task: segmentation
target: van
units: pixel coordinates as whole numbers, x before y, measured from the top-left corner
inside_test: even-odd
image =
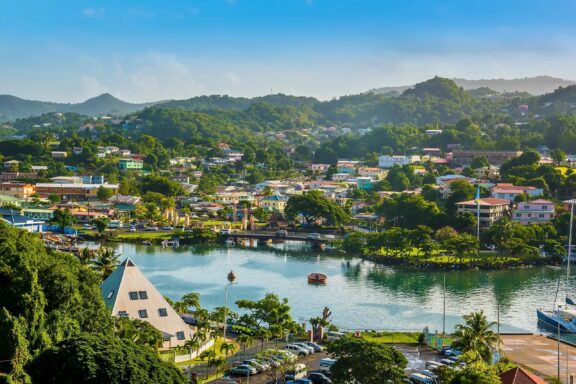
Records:
[[[435,370],[446,365],[436,361],[430,360],[431,361],[427,361],[425,365],[426,369],[433,370]]]
[[[285,346],[284,349],[293,353],[299,356],[305,356],[309,354],[308,351],[298,346],[290,344]]]
[[[420,373],[414,373],[409,376],[409,378],[412,383],[419,384],[430,384],[434,383],[434,379]]]
[[[321,368],[327,371],[330,371],[331,366],[335,364],[337,360],[332,358],[325,358],[320,360],[319,364]]]
[[[332,341],[343,337],[347,335],[346,334],[342,332],[328,331],[330,332],[326,332],[326,338],[328,341]]]
[[[306,378],[307,374],[308,374],[306,365],[304,364],[295,364],[294,367],[286,372],[284,380],[286,381]]]

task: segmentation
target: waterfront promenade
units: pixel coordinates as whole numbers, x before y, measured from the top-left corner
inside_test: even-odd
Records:
[[[558,362],[557,341],[544,336],[538,335],[502,335],[503,343],[503,351],[512,361],[521,366],[528,369],[545,378],[553,376],[557,376],[558,368]],[[563,383],[570,381],[565,379],[571,375],[576,377],[576,347],[562,343],[560,345],[560,377]]]

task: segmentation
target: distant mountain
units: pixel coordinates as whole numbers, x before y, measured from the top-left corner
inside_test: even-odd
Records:
[[[576,81],[567,80],[548,76],[538,76],[519,79],[492,79],[470,80],[458,78],[453,79],[456,84],[466,90],[470,90],[480,88],[488,88],[498,92],[525,92],[534,95],[540,95],[552,92],[558,88],[576,84]],[[400,86],[398,87],[385,87],[373,89],[368,91],[377,94],[402,93],[413,86]]]
[[[32,116],[36,116],[52,112],[71,112],[90,116],[111,114],[114,115],[122,115],[138,111],[157,103],[132,104],[118,99],[107,93],[87,100],[81,103],[60,103],[36,101],[23,99],[9,95],[0,95],[0,121],[8,121]]]
[[[251,98],[237,97],[233,97],[226,95],[221,95],[199,96],[184,100],[173,100],[157,104],[157,107],[164,108],[175,108],[193,111],[245,110],[256,104],[264,103],[279,107],[300,107],[304,106],[311,107],[320,102],[316,99],[311,97],[303,97],[280,94],[273,94],[264,96]]]

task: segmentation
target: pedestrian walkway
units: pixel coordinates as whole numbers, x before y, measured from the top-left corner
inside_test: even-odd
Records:
[[[558,360],[558,347],[557,341],[541,335],[502,335],[503,343],[502,347],[504,354],[517,364],[534,372],[544,378],[555,376],[558,374],[558,361],[560,364],[560,377],[563,383],[570,382],[565,379],[570,376],[576,376],[576,347],[562,343],[560,345],[560,360]]]

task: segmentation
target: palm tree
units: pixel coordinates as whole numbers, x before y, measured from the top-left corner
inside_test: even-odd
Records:
[[[457,340],[454,344],[463,352],[467,352],[472,351],[478,353],[485,362],[490,363],[494,352],[499,350],[501,342],[500,335],[490,329],[497,324],[494,322],[488,322],[483,311],[479,311],[464,315],[465,324],[458,324],[454,335]]]
[[[82,265],[86,265],[90,264],[94,256],[92,250],[88,249],[90,248],[84,247],[78,254],[78,258]]]
[[[96,254],[96,258],[93,262],[93,267],[101,273],[103,279],[105,279],[113,272],[114,272],[119,263],[119,259],[120,255],[116,253],[114,249],[106,247],[101,247]]]
[[[65,228],[71,226],[76,220],[74,216],[70,212],[68,209],[56,209],[53,213],[53,217],[49,220],[50,224],[57,225],[62,233],[64,233]]]
[[[238,336],[237,341],[240,343],[243,348],[244,359],[246,359],[246,348],[252,346],[254,343],[254,338],[251,336],[247,334],[242,334]]]
[[[190,356],[192,353],[192,351],[197,351],[200,349],[201,343],[200,338],[198,333],[195,333],[190,340],[186,341],[184,345],[185,348],[189,349]]]
[[[223,342],[220,347],[220,351],[221,353],[224,352],[226,356],[233,354],[236,348],[236,345],[233,343]]]
[[[223,357],[219,357],[215,358],[207,365],[216,367],[216,372],[217,374],[220,370],[220,369],[225,367],[227,363],[227,360]]]
[[[255,332],[256,337],[260,338],[261,342],[261,352],[263,351],[264,343],[272,337],[272,334],[268,329],[261,327]]]
[[[191,307],[195,308],[196,310],[201,309],[200,298],[200,294],[196,292],[193,292],[185,294],[180,301],[185,304],[188,308]]]

